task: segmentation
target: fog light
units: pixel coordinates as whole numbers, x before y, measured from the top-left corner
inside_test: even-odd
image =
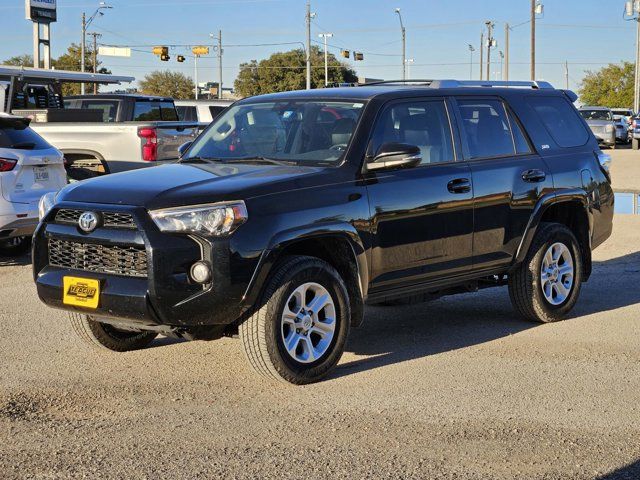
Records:
[[[208,283],[211,279],[211,269],[208,263],[203,261],[198,261],[192,265],[190,271],[190,275],[193,281],[202,284]]]

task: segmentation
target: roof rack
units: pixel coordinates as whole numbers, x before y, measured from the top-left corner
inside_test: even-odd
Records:
[[[555,89],[550,83],[545,81],[502,81],[462,80],[444,79],[440,80],[434,79],[413,79],[409,80],[391,80],[368,83],[364,86],[376,85],[411,84],[416,84],[432,88],[448,88],[471,87],[513,87],[539,89]]]

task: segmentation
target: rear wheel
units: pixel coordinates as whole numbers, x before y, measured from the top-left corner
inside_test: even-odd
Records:
[[[289,258],[280,264],[267,284],[260,308],[242,323],[239,330],[247,359],[256,372],[270,379],[296,384],[305,384],[317,381],[327,375],[337,364],[344,350],[350,327],[350,310],[347,290],[342,279],[332,266],[316,257],[296,256]]]
[[[0,255],[5,256],[17,256],[22,255],[28,252],[31,245],[31,238],[26,236],[21,237],[16,237],[6,240],[0,241]]]
[[[123,352],[145,348],[154,340],[157,335],[154,331],[128,330],[118,328],[111,325],[94,320],[91,316],[75,313],[69,313],[69,317],[74,331],[84,343],[94,348],[101,349],[105,349],[118,352]]]
[[[566,226],[555,223],[542,223],[535,237],[525,260],[509,277],[509,293],[515,309],[525,318],[539,322],[553,322],[563,319],[575,305],[579,296],[582,279],[582,258],[579,245],[575,236]]]

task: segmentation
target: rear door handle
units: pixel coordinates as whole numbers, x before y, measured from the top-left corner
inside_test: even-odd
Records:
[[[471,191],[471,183],[469,179],[465,178],[460,178],[449,181],[447,185],[448,191],[455,194],[467,193]]]
[[[537,169],[531,169],[529,170],[525,170],[522,174],[522,178],[525,182],[534,183],[541,182],[546,179],[546,174],[544,171]]]

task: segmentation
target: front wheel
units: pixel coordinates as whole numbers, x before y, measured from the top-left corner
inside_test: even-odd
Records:
[[[304,256],[296,256],[288,258],[277,266],[265,289],[263,299],[255,312],[240,325],[240,336],[247,359],[254,370],[267,378],[299,385],[315,382],[326,376],[337,364],[344,350],[350,327],[350,305],[346,287],[338,272],[329,264],[317,258]]]
[[[525,259],[509,277],[509,293],[515,309],[525,318],[539,322],[553,322],[563,319],[575,305],[579,296],[582,279],[582,258],[579,245],[575,236],[566,226],[555,223],[542,223],[539,228]]]
[[[73,329],[78,336],[85,344],[97,349],[123,352],[141,349],[146,347],[154,340],[157,335],[154,331],[128,330],[118,328],[109,324],[100,322],[94,319],[90,316],[76,313],[69,313],[70,321]]]

